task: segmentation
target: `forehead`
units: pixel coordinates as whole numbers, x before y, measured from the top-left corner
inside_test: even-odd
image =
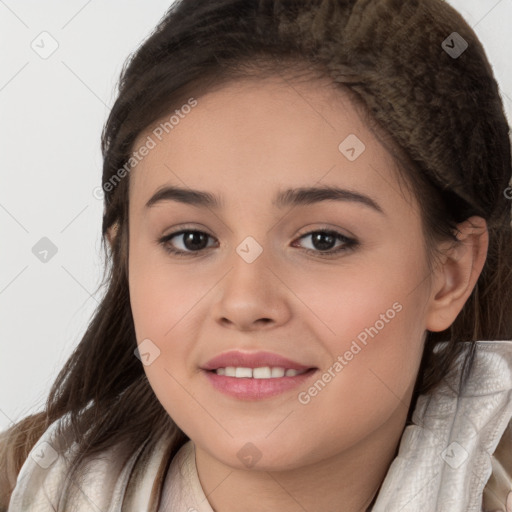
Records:
[[[265,79],[236,81],[193,99],[189,106],[184,102],[146,129],[136,140],[133,150],[150,141],[151,148],[131,172],[130,201],[140,208],[159,186],[169,184],[212,191],[221,196],[228,195],[239,196],[245,192],[270,198],[270,190],[287,186],[308,187],[323,180],[331,184],[368,188],[393,188],[395,161],[364,122],[361,111],[344,91],[324,81],[300,82],[273,77]],[[394,192],[384,189],[383,194]]]

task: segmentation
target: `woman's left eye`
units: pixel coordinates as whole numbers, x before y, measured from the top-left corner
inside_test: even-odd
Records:
[[[316,253],[317,256],[328,257],[354,248],[358,245],[358,241],[352,238],[350,238],[336,231],[328,230],[318,230],[316,231],[312,231],[301,236],[299,240],[306,238],[311,238],[311,245],[315,248],[306,248],[306,251],[310,253]],[[336,247],[336,242],[340,242],[339,246],[333,250],[333,247]]]
[[[305,247],[306,252],[315,254],[316,256],[327,257],[355,248],[358,244],[356,240],[348,237],[336,231],[330,230],[319,230],[309,232],[300,236],[297,240],[310,238],[312,248]],[[208,238],[214,238],[207,233],[196,230],[182,230],[165,236],[158,241],[168,253],[179,256],[195,256],[208,247]],[[181,248],[177,248],[171,244],[171,240],[176,239],[180,241]],[[341,245],[336,246],[337,241]]]

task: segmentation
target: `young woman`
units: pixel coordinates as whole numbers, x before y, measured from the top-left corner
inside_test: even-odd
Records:
[[[102,225],[108,266],[108,289],[83,338],[55,382],[44,411],[21,420],[2,435],[2,506],[7,511],[296,511],[512,511],[512,467],[512,301],[511,159],[509,129],[493,73],[476,35],[457,12],[441,0],[317,0],[311,1],[183,0],[175,4],[122,71],[118,96],[103,132],[105,213]]]

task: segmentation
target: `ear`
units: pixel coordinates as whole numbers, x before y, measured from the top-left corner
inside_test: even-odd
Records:
[[[427,310],[426,329],[433,332],[446,330],[454,321],[472,292],[480,275],[487,256],[488,244],[488,234],[486,221],[480,217],[474,216],[458,225],[457,242],[452,243],[444,250],[444,254],[434,272],[433,285]]]
[[[116,222],[107,230],[107,234],[106,234],[111,250],[117,233],[118,227],[119,227],[117,222]]]

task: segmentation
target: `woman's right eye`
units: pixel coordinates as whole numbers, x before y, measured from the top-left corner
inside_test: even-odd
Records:
[[[194,256],[201,251],[207,248],[208,238],[213,238],[207,233],[196,230],[182,230],[167,235],[161,238],[159,242],[169,254],[181,256],[189,255]],[[178,241],[176,245],[181,245],[183,248],[176,248],[173,244],[172,246],[170,241],[174,239]]]

